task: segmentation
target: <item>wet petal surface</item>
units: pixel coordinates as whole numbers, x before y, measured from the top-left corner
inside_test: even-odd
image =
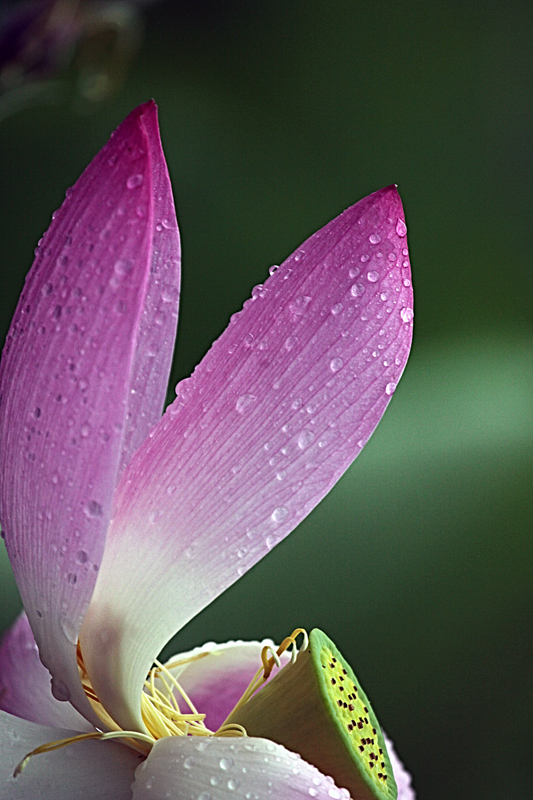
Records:
[[[150,102],[130,115],[68,193],[39,246],[7,338],[0,369],[0,470],[3,476],[0,494],[0,521],[19,588],[43,661],[54,675],[55,697],[71,700],[91,718],[92,712],[80,687],[75,656],[76,637],[93,590],[102,555],[115,484],[121,466],[158,417],[165,393],[177,307],[178,263],[177,234],[168,179],[158,136],[155,106]],[[160,348],[156,354],[149,354],[155,336]],[[162,305],[167,311],[158,324]]]
[[[389,187],[357,203],[303,244],[253,295],[205,357],[191,378],[177,386],[177,398],[131,461],[118,488],[114,516],[95,593],[81,634],[85,663],[100,700],[125,729],[142,726],[139,711],[140,688],[152,661],[171,636],[288,534],[327,493],[364,446],[386,408],[404,368],[412,339],[412,293],[401,202],[395,187]],[[99,656],[105,644],[106,661]]]
[[[157,741],[146,762],[137,770],[133,791],[133,800],[188,800],[193,797],[199,800],[224,800],[231,797],[252,798],[256,800],[271,800],[271,798],[333,800],[349,800],[348,792],[335,786],[332,779],[321,774],[317,769],[283,747],[263,739],[239,738],[215,738],[198,740],[188,737],[175,737]]]

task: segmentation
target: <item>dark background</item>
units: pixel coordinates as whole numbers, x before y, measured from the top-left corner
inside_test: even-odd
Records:
[[[34,248],[65,192],[120,121],[135,106],[153,96],[159,104],[162,136],[174,188],[183,242],[184,270],[179,336],[171,384],[188,374],[272,264],[281,262],[307,236],[360,197],[395,181],[406,208],[416,296],[415,338],[411,360],[387,414],[366,450],[330,495],[289,538],[178,635],[174,651],[214,639],[284,637],[296,626],[324,628],[351,662],[413,778],[420,798],[515,800],[532,796],[527,750],[532,715],[531,646],[532,565],[531,528],[531,226],[532,11],[530,2],[387,1],[199,2],[154,3],[143,10],[146,27],[143,43],[113,95],[92,107],[71,97],[25,103],[16,113],[0,109],[0,322],[4,336]],[[2,548],[0,624],[7,627],[19,609],[16,589]]]

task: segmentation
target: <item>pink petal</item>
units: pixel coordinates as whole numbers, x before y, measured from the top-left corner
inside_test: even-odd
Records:
[[[243,694],[257,671],[261,666],[261,653],[264,646],[269,645],[275,647],[270,639],[259,642],[246,642],[240,641],[221,644],[208,643],[189,652],[176,655],[168,661],[168,666],[176,661],[201,654],[208,654],[179,668],[171,670],[172,674],[180,683],[199,711],[206,714],[205,724],[214,732],[219,728]],[[283,664],[288,661],[288,655],[284,654],[281,658]]]
[[[139,764],[140,756],[121,744],[91,740],[78,742],[52,752],[32,757],[23,771],[17,778],[13,778],[13,771],[26,755],[38,746],[70,736],[76,735],[77,731],[44,726],[0,712],[0,797],[4,800],[70,800],[131,800],[131,785],[135,769]]]
[[[73,728],[81,732],[90,732],[93,728],[70,704],[60,702],[52,696],[50,682],[50,674],[40,661],[38,649],[24,611],[4,635],[0,644],[0,710],[36,723],[61,728]]]
[[[249,797],[255,800],[294,800],[314,798],[318,800],[350,800],[347,790],[336,787],[332,779],[324,775],[297,755],[270,741],[256,738],[221,738],[171,737],[157,741],[146,761],[137,769],[133,789],[133,800],[183,800],[190,797],[199,800],[226,800],[226,798]]]
[[[416,795],[411,784],[411,777],[396,754],[392,741],[384,734],[384,736],[398,791],[397,800],[415,800]]]
[[[302,245],[253,295],[205,357],[191,378],[177,386],[178,397],[133,458],[117,488],[115,513],[99,578],[81,636],[85,663],[98,696],[115,719],[127,729],[140,724],[139,691],[151,661],[170,637],[289,533],[309,513],[353,461],[381,418],[404,368],[411,343],[413,306],[402,205],[395,187],[388,187],[353,206]],[[107,658],[99,657],[105,641]]]
[[[155,104],[149,102],[130,115],[82,175],[55,216],[40,245],[16,311],[2,357],[0,377],[0,468],[3,478],[0,494],[0,519],[17,582],[44,663],[53,673],[56,698],[68,698],[91,719],[92,713],[80,686],[75,655],[77,633],[92,593],[102,554],[118,469],[158,417],[165,393],[177,310],[178,263],[177,234],[168,179],[158,136]]]

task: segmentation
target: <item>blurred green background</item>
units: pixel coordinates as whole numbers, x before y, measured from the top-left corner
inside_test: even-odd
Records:
[[[4,336],[35,246],[66,191],[119,122],[136,105],[153,96],[159,104],[162,136],[174,187],[183,242],[184,266],[180,328],[171,386],[190,371],[273,263],[279,263],[312,232],[364,195],[397,182],[406,208],[416,296],[415,338],[411,360],[389,410],[367,448],[330,495],[291,536],[176,637],[181,650],[212,639],[283,637],[297,626],[324,628],[351,662],[413,778],[420,798],[515,800],[532,796],[527,750],[531,724],[532,519],[531,240],[532,7],[529,2],[434,0],[426,2],[214,2],[175,1],[146,6],[144,40],[115,94],[92,107],[71,97],[52,103],[47,95],[0,118],[0,172],[1,332]],[[2,548],[0,624],[3,630],[17,614],[20,601]]]

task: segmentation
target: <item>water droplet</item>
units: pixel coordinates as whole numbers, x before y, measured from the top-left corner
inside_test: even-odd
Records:
[[[361,254],[360,261],[363,263],[365,263],[370,260],[370,256],[367,254],[363,254],[362,256]]]
[[[292,405],[292,409],[297,410],[301,408],[303,403],[302,399],[301,398],[297,398],[293,401]]]
[[[115,262],[114,267],[114,271],[117,276],[122,277],[126,275],[132,270],[133,266],[133,262],[129,259],[120,259]]]
[[[102,506],[98,502],[94,500],[90,500],[86,505],[84,509],[85,515],[89,518],[93,518],[97,517],[102,516],[103,512]]]
[[[193,767],[195,762],[193,757],[189,755],[184,761],[184,766],[186,769],[190,769]]]
[[[227,782],[228,789],[233,790],[237,789],[239,785],[239,781],[238,781],[234,779],[229,779]]]
[[[330,362],[330,367],[331,371],[336,372],[340,370],[343,367],[344,363],[342,359],[340,358],[333,358]]]
[[[409,307],[405,307],[401,309],[400,315],[403,322],[406,323],[410,322],[413,319],[414,315],[413,309]]]
[[[80,430],[80,434],[83,438],[87,438],[91,432],[91,428],[90,423],[86,422],[81,426]]]
[[[393,394],[396,388],[397,384],[394,382],[390,382],[386,385],[385,390],[386,394],[390,396],[391,395]]]
[[[351,295],[354,297],[358,297],[362,296],[365,291],[365,287],[360,283],[357,283],[351,286]]]
[[[178,299],[179,295],[179,288],[168,284],[163,287],[162,291],[161,296],[163,302],[172,302]]]
[[[271,276],[279,269],[279,265],[272,265],[269,269],[269,275]]]
[[[220,782],[220,778],[217,776],[212,776],[210,779],[210,784],[213,786],[215,786],[219,784]]]
[[[37,408],[34,409],[33,414],[33,415],[35,419],[39,419],[41,415],[41,409],[37,407]]]
[[[232,768],[234,764],[234,760],[232,758],[226,757],[228,758],[221,758],[219,762],[219,764],[220,768],[224,770],[228,770]]]
[[[309,795],[313,797],[315,797],[318,795],[318,791],[316,788],[312,787],[311,786],[308,790]]]
[[[53,290],[53,284],[52,284],[48,282],[43,285],[43,286],[41,290],[41,294],[44,296],[47,296],[51,294]]]
[[[72,644],[77,644],[77,630],[73,622],[68,618],[60,618],[60,626],[67,640]]]
[[[281,523],[287,518],[289,513],[286,507],[281,506],[274,509],[271,515],[271,519],[276,523]],[[268,545],[268,540],[267,543]]]
[[[403,284],[405,287],[409,287],[411,284],[411,283],[410,279],[406,278],[403,279]]]
[[[369,235],[369,239],[370,243],[375,245],[381,242],[381,236],[376,233]]]
[[[373,270],[367,273],[367,278],[369,282],[374,283],[378,281],[379,279],[379,274],[377,271]]]
[[[289,309],[291,313],[295,316],[300,316],[304,314],[308,305],[311,301],[311,297],[306,295],[302,295],[297,298],[289,304]]]
[[[298,340],[296,336],[288,336],[284,344],[285,350],[289,351],[295,346]]]
[[[126,185],[128,189],[132,190],[139,186],[143,183],[143,174],[135,174],[128,177]]]
[[[239,397],[235,405],[236,411],[241,414],[252,405],[257,398],[252,394],[244,394]]]
[[[70,698],[70,692],[68,688],[65,683],[58,679],[52,677],[51,682],[51,692],[55,699],[61,702],[67,702]]]
[[[405,223],[402,219],[398,219],[396,226],[396,234],[401,238],[405,237],[407,232],[407,228]]]
[[[299,448],[303,450],[307,448],[315,439],[315,435],[312,431],[305,429],[299,434],[297,443]]]
[[[284,470],[281,470],[276,473],[276,478],[280,481],[284,480],[286,478],[287,474],[288,473]]]
[[[85,551],[81,550],[77,552],[76,560],[77,560],[79,564],[83,564],[87,562],[88,560],[88,555]]]
[[[339,302],[332,307],[331,312],[333,315],[337,315],[341,313],[343,307],[342,303]]]

